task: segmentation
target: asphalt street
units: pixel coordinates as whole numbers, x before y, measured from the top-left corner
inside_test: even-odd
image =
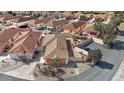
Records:
[[[114,47],[116,48],[112,49],[108,49],[96,43],[94,43],[94,42],[87,46],[88,48],[93,49],[100,49],[102,51],[103,55],[102,59],[99,65],[97,65],[94,67],[76,76],[75,76],[65,79],[65,81],[104,81],[111,80],[113,76],[116,72],[121,62],[123,57],[124,57],[124,35],[123,37],[124,33],[123,35],[124,32],[121,33],[123,34],[118,35],[115,41]]]
[[[26,81],[28,80],[18,78],[11,76],[0,73],[0,81]]]

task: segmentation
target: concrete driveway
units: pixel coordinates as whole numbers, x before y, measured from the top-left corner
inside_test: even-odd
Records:
[[[124,36],[122,35],[118,35],[114,46],[115,46],[115,49],[108,49],[96,43],[94,43],[94,42],[87,46],[88,48],[93,49],[100,49],[102,51],[103,55],[102,59],[99,65],[97,65],[94,67],[80,74],[81,75],[74,76],[70,78],[64,79],[67,81],[81,81],[85,80],[86,81],[102,81],[111,80],[113,76],[117,70],[121,62],[124,55]]]

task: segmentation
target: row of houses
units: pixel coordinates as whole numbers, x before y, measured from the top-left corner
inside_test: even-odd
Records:
[[[59,61],[59,64],[68,64],[69,60],[73,60],[80,59],[83,57],[79,54],[81,53],[76,52],[73,46],[73,39],[71,34],[67,33],[48,34],[45,36],[41,33],[43,32],[29,31],[23,32],[21,28],[10,28],[3,31],[0,34],[0,51],[1,57],[3,53],[7,53],[11,58],[15,60],[19,60],[21,58],[19,57],[24,57],[29,60],[32,60],[35,54],[35,52],[37,52],[42,51],[45,47],[44,55],[40,57],[43,57],[45,63],[47,64],[51,64],[56,57]]]
[[[42,40],[43,37],[41,32],[37,32],[33,31],[22,32],[22,30],[18,28],[10,28],[0,33],[0,53],[2,56],[2,53],[7,52],[8,52],[8,53],[12,59],[18,59],[18,56],[25,55],[26,58],[28,59],[32,59],[33,57],[34,52],[39,50],[41,48]]]
[[[10,27],[12,26],[17,27],[21,27],[19,28],[25,27],[29,29],[33,29],[33,30],[42,32],[43,29],[45,31],[46,29],[46,33],[48,30],[48,34],[50,32],[61,32],[75,34],[75,33],[78,34],[86,35],[90,36],[91,35],[95,36],[95,32],[96,32],[94,28],[94,24],[93,23],[89,23],[82,21],[79,20],[72,22],[69,21],[64,18],[58,19],[52,19],[54,20],[47,18],[41,18],[30,16],[32,17],[21,17],[9,15],[4,15],[6,16],[1,15],[3,16],[0,16],[0,19],[1,23],[4,23],[2,24],[7,23],[5,24],[9,23],[13,23],[9,25],[11,26]],[[105,16],[99,14],[99,16],[97,14],[96,18],[99,17],[100,15],[100,17],[104,16],[103,17],[106,16],[107,19],[109,17],[104,14],[104,15]],[[8,25],[7,26],[5,25],[7,29]]]

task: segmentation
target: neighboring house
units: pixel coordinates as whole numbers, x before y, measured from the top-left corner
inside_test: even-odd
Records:
[[[34,22],[34,19],[37,19],[37,17],[21,17],[19,18],[18,19],[18,20],[16,24],[18,27],[23,26],[30,24]]]
[[[83,30],[82,29],[85,25],[85,23],[81,21],[77,21],[79,22],[71,23],[70,23],[64,26],[64,32],[71,33],[79,33]]]
[[[41,47],[42,43],[42,37],[43,39],[42,34],[41,32],[30,31],[28,32],[23,32],[19,35],[21,36],[17,38],[16,39],[13,46],[9,52],[10,57],[13,59],[19,59],[19,57],[23,56],[27,59],[32,60],[32,59],[34,55],[35,51],[40,51],[42,46]]]
[[[3,24],[8,23],[13,23],[17,22],[17,21],[19,17],[10,15],[2,15],[0,18],[0,20]]]
[[[86,24],[86,25],[83,29],[82,27],[82,32],[79,34],[90,36],[96,36],[96,32],[94,28],[94,24]]]
[[[47,26],[47,30],[54,31],[62,31],[63,30],[63,26],[69,23],[68,22],[66,19],[59,19],[57,20],[53,20],[49,21],[46,25]]]
[[[46,37],[44,39],[42,46],[43,46],[45,50],[42,60],[45,64],[52,64],[56,58],[57,60],[57,64],[68,64],[69,60],[70,62],[73,61],[79,61],[80,58],[82,61],[82,57],[81,54],[77,52],[73,46],[73,38],[72,38],[73,36],[71,34],[67,33],[59,33],[57,34],[50,34],[46,35]]]
[[[99,20],[102,21],[106,21],[107,20],[107,16],[109,15],[106,14],[94,14],[93,17],[95,20],[95,21]]]
[[[46,24],[51,20],[47,18],[43,18],[41,19],[35,19],[29,23],[28,24],[33,28],[36,30],[40,29],[44,30],[47,30],[45,28],[45,24]],[[44,29],[43,28],[44,26]]]
[[[0,33],[0,53],[4,52],[6,50],[4,49],[9,49],[13,46],[13,42],[16,37],[18,37],[20,30],[17,28],[10,28],[8,29],[7,29],[4,31]]]

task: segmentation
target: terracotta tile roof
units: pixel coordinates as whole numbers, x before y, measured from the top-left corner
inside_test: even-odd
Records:
[[[37,17],[29,17],[23,18],[25,17],[19,17],[18,22],[22,22],[32,20],[37,19]]]
[[[99,18],[106,19],[107,18],[107,14],[96,14],[92,16],[95,18]]]
[[[71,23],[64,26],[64,29],[69,30],[71,29],[74,30],[82,26],[85,26],[85,23],[81,21],[79,21],[75,23]]]
[[[34,25],[42,23],[47,24],[50,20],[51,19],[44,18],[42,19],[34,19],[34,22],[31,24]]]
[[[68,33],[64,33],[60,34],[47,34],[44,39],[43,42],[43,44],[41,45],[46,46],[52,42],[54,38],[55,40],[56,36],[58,38],[72,38],[72,35]]]
[[[22,39],[16,43],[15,43],[13,48],[8,52],[13,53],[25,53],[23,52],[28,53],[33,53],[34,50],[36,46],[37,42],[41,36],[42,33],[40,32],[30,31],[25,35],[24,35]],[[24,32],[23,31],[23,33],[24,33]]]
[[[5,15],[3,19],[3,21],[11,20],[14,19],[18,19],[20,17],[9,15]]]
[[[10,39],[11,39],[21,30],[17,28],[10,28],[8,29],[4,30],[6,31],[1,32],[0,37],[0,45],[2,45],[2,44]]]
[[[95,31],[94,26],[94,24],[85,24],[87,25],[83,28],[81,29],[84,31],[90,32],[94,32]]]
[[[69,58],[69,53],[67,44],[66,37],[67,34],[57,34],[53,36],[55,36],[54,39],[50,42],[51,43],[47,45],[44,57],[44,58],[48,59],[46,58]]]
[[[68,24],[68,21],[65,19],[60,19],[58,20],[54,20],[48,21],[50,22],[46,25],[50,26],[55,27],[59,25],[65,26],[63,25]]]

